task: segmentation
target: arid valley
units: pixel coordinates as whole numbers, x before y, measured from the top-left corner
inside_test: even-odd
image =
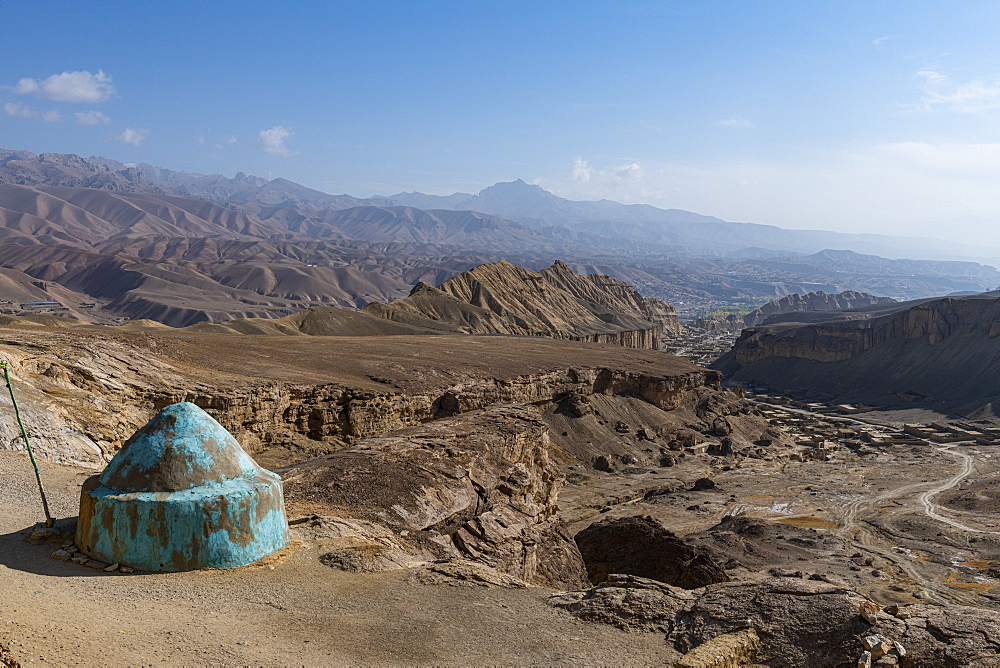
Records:
[[[996,54],[997,3],[908,1],[815,3],[563,2],[122,3],[90,0],[0,4],[0,388],[0,666],[670,666],[674,668],[947,668],[1000,666],[1000,190],[1000,62]]]

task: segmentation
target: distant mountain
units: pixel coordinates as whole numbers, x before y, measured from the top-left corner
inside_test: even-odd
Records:
[[[700,300],[782,296],[799,292],[855,290],[904,298],[993,289],[1000,285],[1000,273],[978,263],[889,259],[856,252],[876,245],[891,257],[905,254],[908,242],[930,244],[940,256],[949,254],[946,242],[782,229],[770,226],[728,222],[690,212],[608,202],[573,202],[522,181],[496,184],[475,195],[460,192],[445,198],[406,192],[397,197],[360,199],[349,195],[331,195],[282,179],[265,179],[240,173],[231,178],[174,171],[145,164],[129,165],[103,158],[0,150],[0,241],[6,246],[46,245],[28,262],[17,249],[0,248],[10,263],[1,264],[39,279],[69,281],[66,285],[95,299],[101,279],[132,285],[121,294],[99,297],[115,317],[158,317],[170,322],[220,321],[233,317],[274,317],[315,304],[333,304],[349,308],[405,294],[418,280],[436,284],[479,264],[508,260],[536,270],[562,258],[577,267],[628,281],[649,296],[677,302],[689,314],[698,314]],[[247,264],[272,267],[247,283],[222,265]],[[323,275],[322,270],[355,269],[361,277]],[[307,280],[286,271],[288,264],[302,267]],[[377,276],[394,281],[379,287]]]
[[[427,208],[459,210],[476,210],[521,221],[545,225],[560,225],[597,233],[609,231],[604,226],[610,223],[627,226],[644,226],[665,223],[689,224],[710,222],[723,223],[721,219],[676,209],[665,210],[643,204],[628,205],[606,200],[588,202],[567,200],[519,179],[512,182],[499,183],[482,190],[479,194],[457,193],[444,197],[414,193],[399,193],[388,198],[405,205]]]
[[[72,154],[59,154],[45,153],[37,155],[26,151],[15,151],[0,149],[0,184],[11,184],[33,186],[40,185],[91,188],[128,192],[166,192],[163,188],[149,181],[140,171],[117,163],[116,167],[109,166],[101,159],[88,159]]]
[[[96,156],[85,158],[72,154],[35,153],[0,149],[0,184],[70,186],[122,191],[159,193],[206,199],[219,203],[244,208],[253,214],[255,208],[277,205],[290,206],[309,210],[340,209],[365,205],[392,206],[397,202],[383,198],[362,199],[346,195],[331,195],[280,178],[269,180],[239,172],[234,178],[176,171],[142,163],[128,164]]]
[[[762,256],[761,249],[811,254],[825,249],[838,248],[896,258],[906,257],[936,259],[1000,258],[1000,248],[970,247],[934,239],[866,234],[849,234],[816,230],[795,230],[753,223],[736,223],[677,209],[661,209],[647,205],[627,205],[610,201],[572,201],[557,196],[535,185],[516,180],[491,186],[477,194],[459,193],[443,197],[414,193],[399,193],[389,198],[411,206],[458,210],[471,209],[530,224],[563,226],[574,231],[613,239],[620,244],[631,242],[633,250],[668,252],[673,251],[707,255],[734,255],[754,248],[753,255]]]

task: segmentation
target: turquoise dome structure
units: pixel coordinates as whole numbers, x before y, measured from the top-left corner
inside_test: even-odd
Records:
[[[76,538],[78,549],[96,559],[148,571],[179,571],[208,568],[236,568],[256,561],[288,545],[288,532],[280,476],[259,467],[223,426],[192,402],[168,405],[127,441],[100,475],[92,476],[83,484]]]

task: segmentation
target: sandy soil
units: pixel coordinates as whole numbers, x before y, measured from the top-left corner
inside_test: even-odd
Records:
[[[0,489],[0,638],[22,664],[115,666],[145,664],[318,665],[372,663],[407,664],[552,664],[658,664],[674,655],[661,634],[627,633],[607,626],[583,623],[546,605],[547,590],[416,584],[409,570],[377,574],[348,574],[320,565],[316,548],[304,543],[279,560],[232,571],[207,571],[172,574],[109,574],[48,557],[57,546],[26,543],[29,528],[42,516],[30,466],[25,453],[0,452],[0,473],[5,483]],[[69,467],[43,464],[43,473],[54,515],[63,518],[76,516],[78,485],[89,473]]]

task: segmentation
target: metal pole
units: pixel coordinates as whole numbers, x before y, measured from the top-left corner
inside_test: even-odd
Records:
[[[0,359],[0,367],[3,368],[4,376],[14,409],[16,419],[18,423],[34,470],[46,520],[45,527],[53,527],[55,522],[50,513],[39,470],[25,427],[21,418],[18,406],[15,397],[9,373],[9,362],[5,359]]]

